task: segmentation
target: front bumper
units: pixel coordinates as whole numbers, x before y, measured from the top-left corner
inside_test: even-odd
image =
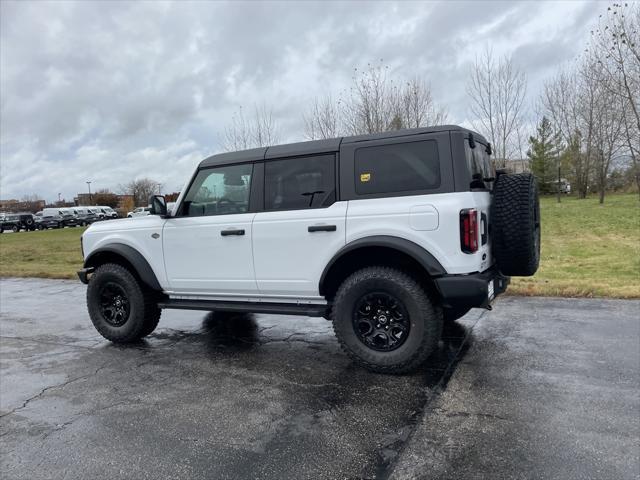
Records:
[[[82,283],[87,284],[88,284],[88,275],[92,273],[93,273],[94,269],[93,267],[87,267],[89,268],[84,268],[77,272],[79,278]]]
[[[504,276],[495,268],[492,268],[484,272],[465,275],[448,275],[434,279],[437,288],[442,298],[444,307],[449,308],[487,308],[495,297],[504,292],[510,282],[510,277]],[[490,293],[490,282],[493,282],[493,294]]]

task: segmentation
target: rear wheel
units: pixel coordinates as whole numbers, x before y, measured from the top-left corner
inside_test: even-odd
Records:
[[[343,282],[336,295],[332,313],[334,330],[343,349],[356,363],[373,372],[386,373],[406,373],[419,367],[436,348],[442,332],[442,310],[432,302],[422,286],[410,276],[401,271],[385,267],[369,267],[354,273]]]
[[[14,233],[17,233],[20,229],[17,225],[13,225],[15,226],[11,226],[13,227],[11,228]]]
[[[117,264],[105,264],[98,267],[90,278],[87,290],[87,301],[89,312],[92,322],[100,334],[105,338],[116,343],[128,343],[136,341],[149,334],[157,327],[161,311],[158,307],[154,294],[141,284],[127,268]]]

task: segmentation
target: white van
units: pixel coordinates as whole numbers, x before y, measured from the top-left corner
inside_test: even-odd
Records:
[[[47,216],[59,216],[63,215],[63,211],[61,211],[66,209],[62,208],[54,207],[50,207],[48,208],[44,208],[42,211],[42,216],[46,217]]]
[[[90,208],[95,209],[95,213],[102,218],[118,218],[118,213],[110,207],[108,206],[95,206]]]

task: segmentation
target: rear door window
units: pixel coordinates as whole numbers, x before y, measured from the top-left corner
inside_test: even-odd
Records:
[[[292,210],[327,207],[334,203],[336,199],[335,156],[332,154],[303,157],[289,158],[281,160],[270,160],[265,163],[265,210]]]
[[[437,144],[434,140],[392,144],[358,148],[355,152],[355,190],[358,195],[391,193],[398,192],[427,190],[439,188],[441,181],[440,165]]]

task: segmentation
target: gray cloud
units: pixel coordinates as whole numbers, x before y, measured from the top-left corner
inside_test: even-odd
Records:
[[[53,201],[59,192],[68,199],[86,188],[85,180],[93,180],[92,188],[114,188],[138,176],[150,176],[164,183],[168,191],[179,188],[199,159],[219,149],[219,137],[234,111],[241,105],[250,110],[255,103],[273,107],[285,141],[302,139],[302,112],[315,96],[347,90],[355,68],[383,60],[398,77],[421,75],[431,82],[435,98],[449,109],[452,122],[468,122],[468,101],[465,95],[465,80],[474,57],[489,45],[498,54],[513,54],[530,78],[530,100],[535,99],[545,77],[581,51],[591,26],[605,5],[591,2],[426,2],[347,2],[343,3],[305,2],[192,3],[122,2],[5,2],[0,3],[0,197],[9,198],[36,192]]]

